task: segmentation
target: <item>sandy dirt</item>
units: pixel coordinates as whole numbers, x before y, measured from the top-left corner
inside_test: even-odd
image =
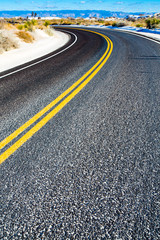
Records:
[[[53,36],[50,36],[44,32],[40,30],[36,30],[34,35],[35,41],[32,43],[25,43],[21,41],[19,43],[19,48],[17,49],[11,50],[7,52],[0,54],[0,72],[2,72],[10,69],[23,64],[30,61],[43,56],[63,46],[68,42],[69,38],[67,34],[60,32],[54,30],[54,32]]]

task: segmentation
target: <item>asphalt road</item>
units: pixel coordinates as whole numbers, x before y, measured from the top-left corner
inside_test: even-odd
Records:
[[[144,38],[125,33],[101,29],[97,30],[110,38],[113,44],[113,51],[103,67],[83,89],[47,123],[3,162],[0,167],[1,179],[1,231],[0,239],[116,239],[159,239],[159,173],[159,133],[160,71],[160,45]],[[96,34],[73,29],[69,30],[77,35],[78,40],[72,47],[60,54],[50,59],[19,72],[0,79],[1,95],[1,141],[21,126],[38,112],[55,99],[95,65],[105,52],[108,44],[105,39]],[[27,129],[1,150],[4,152],[26,133]],[[74,41],[73,35],[68,45]]]

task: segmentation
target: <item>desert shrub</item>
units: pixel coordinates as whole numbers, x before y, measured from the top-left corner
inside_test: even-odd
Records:
[[[57,22],[52,22],[52,25],[57,25]]]
[[[121,22],[117,24],[117,27],[123,27],[127,25],[123,22]]]
[[[103,25],[108,26],[112,24],[108,21]]]
[[[65,21],[61,24],[64,25],[71,25],[72,23],[68,21]]]
[[[98,22],[103,24],[104,22],[104,20],[100,20],[99,18]]]
[[[112,27],[116,27],[117,25],[116,21],[115,23],[114,21],[112,24]]]
[[[32,25],[28,27],[28,31],[32,32],[33,30],[34,32],[34,29]]]
[[[155,28],[160,22],[160,20],[155,18],[151,19],[146,19],[145,21],[146,23],[146,27],[149,29]]]
[[[27,21],[24,25],[24,29],[27,30],[28,30],[29,24],[28,26],[28,22]]]
[[[47,20],[45,20],[44,25],[46,27],[48,27],[50,24],[51,23]]]
[[[33,42],[34,39],[33,36],[29,33],[25,31],[20,31],[15,34],[22,40],[27,43],[29,43]]]
[[[150,29],[152,28],[151,24],[151,20],[150,19],[146,19],[146,26],[149,30]]]
[[[152,28],[155,28],[160,22],[160,20],[155,18],[154,17],[151,21]]]
[[[5,20],[4,19],[0,19],[0,29],[8,30],[15,29],[15,26],[14,25],[9,23]]]
[[[20,24],[18,25],[17,26],[18,31],[19,30],[23,30],[24,26],[25,25]]]
[[[31,25],[35,26],[36,24],[37,26],[37,21],[34,19],[31,20]]]
[[[28,21],[24,24],[24,28],[27,32],[28,31],[32,32],[33,30],[33,26],[31,22],[29,21]]]
[[[134,22],[136,21],[136,19],[130,16],[128,16],[127,15],[126,20]]]
[[[11,36],[7,34],[7,35],[2,32],[0,34],[0,53],[3,53],[4,51],[8,51],[12,49],[18,48],[18,44],[14,38],[12,37],[14,36]]]
[[[29,28],[31,26],[31,22],[29,21],[27,21],[26,24]]]
[[[116,23],[118,22],[115,22],[111,25],[114,27],[122,27],[126,26],[126,24],[122,22]]]
[[[43,25],[38,25],[38,29],[43,30],[45,29],[45,26]]]

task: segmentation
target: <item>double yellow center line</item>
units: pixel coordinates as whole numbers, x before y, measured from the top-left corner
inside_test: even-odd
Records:
[[[103,55],[95,65],[84,75],[70,87],[53,101],[44,108],[24,124],[10,135],[0,142],[0,149],[4,148],[4,147],[17,137],[39,119],[59,102],[60,102],[56,107],[45,116],[37,123],[12,145],[5,151],[0,155],[0,164],[4,161],[11,155],[20,147],[39,130],[52,118],[69,102],[84,88],[99,71],[104,65],[110,56],[113,49],[113,44],[111,40],[106,36],[100,33],[88,30],[85,30],[99,35],[103,37],[107,42],[107,48],[104,54]]]

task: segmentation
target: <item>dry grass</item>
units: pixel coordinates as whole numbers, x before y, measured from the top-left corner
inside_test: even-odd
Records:
[[[38,24],[37,29],[44,30],[47,28],[43,25],[39,25]]]
[[[24,25],[23,24],[19,24],[16,26],[18,30],[23,30],[24,29]]]
[[[7,51],[18,48],[18,44],[14,38],[14,36],[5,32],[0,32],[0,54],[4,52],[5,51]]]
[[[6,22],[2,19],[0,19],[0,29],[3,29],[4,28],[4,24]]]
[[[50,24],[55,25],[83,25],[87,26],[92,25],[101,25],[110,26],[114,25],[119,27],[122,26],[142,27],[147,28],[146,19],[140,19],[132,21],[131,20],[121,19],[114,18],[110,19],[88,19],[88,20],[81,18],[75,19],[69,18],[67,19],[56,19],[50,20]],[[158,25],[157,23],[155,27],[160,28],[160,23]]]
[[[32,43],[34,40],[33,36],[29,33],[25,31],[20,31],[15,34],[22,40],[27,43]]]
[[[4,29],[8,30],[12,30],[17,28],[13,25],[9,23],[5,23],[4,25]]]
[[[31,21],[22,19],[17,19],[19,20],[12,18],[14,19],[1,19],[0,22],[0,54],[4,52],[4,51],[8,51],[19,47],[19,42],[18,38],[26,43],[31,43],[35,40],[32,33],[33,32],[37,29],[40,29],[46,32],[49,36],[53,36],[53,31],[49,26],[50,22],[42,20],[36,21],[38,20],[32,19]]]
[[[32,19],[31,21],[22,19],[23,18],[17,19],[12,18],[10,19],[1,19],[0,22],[0,53],[3,53],[4,51],[8,51],[12,49],[18,48],[19,44],[19,42],[18,38],[26,43],[31,43],[35,40],[34,39],[32,32],[33,32],[37,29],[40,29],[46,32],[49,36],[53,36],[53,31],[49,26],[50,22],[42,20],[36,21],[38,20]]]
[[[119,27],[123,26],[142,27],[146,28],[147,27],[147,23],[146,19],[141,19],[135,20],[129,19],[131,20],[113,18],[103,19],[85,19],[81,18],[73,19],[75,18],[59,19],[46,20],[40,19],[36,20],[34,19],[30,20],[21,18],[18,19],[12,18],[8,19],[0,19],[0,53],[18,47],[18,43],[16,43],[16,41],[18,42],[14,35],[10,36],[9,32],[13,33],[14,32],[17,36],[19,38],[23,41],[27,43],[31,43],[35,40],[34,39],[32,32],[33,32],[37,29],[43,30],[46,33],[50,36],[53,36],[53,32],[49,25],[83,25],[87,26],[91,25],[95,25],[102,26],[100,25],[111,26],[115,26]],[[154,24],[154,27],[159,28],[160,28],[160,20],[159,23]],[[3,32],[8,31],[9,35],[5,34],[4,36]],[[152,22],[153,20],[154,19],[149,20]]]
[[[146,27],[146,23],[144,19],[140,19],[138,20],[134,21],[136,22],[129,22],[130,24],[130,26],[135,27]]]
[[[47,35],[52,36],[54,35],[53,29],[49,28],[48,28],[44,30]]]
[[[6,21],[2,19],[0,19],[0,29],[10,30],[15,29],[16,29],[14,25],[9,23]]]
[[[128,26],[133,26],[133,27],[137,26],[142,27],[147,27],[146,20],[147,19],[130,20],[113,18],[103,19],[90,19],[76,18],[78,19],[70,18],[46,20],[40,19],[34,20],[36,19],[29,20],[21,18],[17,19],[11,18],[13,19],[7,19],[3,21],[11,23],[14,25],[20,30],[24,29],[27,31],[34,31],[35,29],[39,29],[43,30],[47,28],[50,24],[53,25],[97,25],[103,25],[108,26],[114,24],[112,23],[116,23],[118,25],[121,23],[123,23]],[[3,24],[1,21],[0,23],[0,29]],[[160,27],[160,24],[159,24],[155,27]]]

